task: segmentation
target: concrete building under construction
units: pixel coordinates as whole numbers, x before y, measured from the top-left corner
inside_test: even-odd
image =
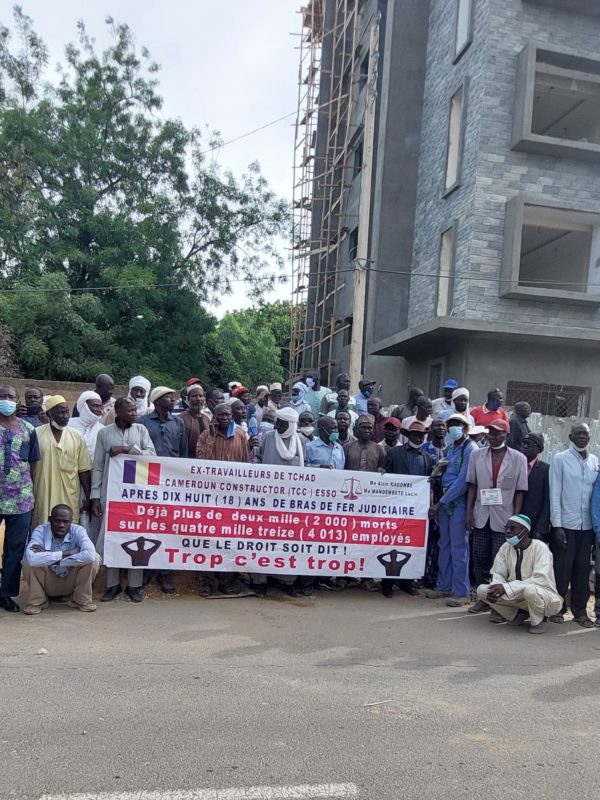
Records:
[[[324,383],[331,384],[339,371],[350,370],[354,385],[362,375],[379,381],[385,401],[402,400],[410,383],[418,385],[435,397],[445,377],[453,377],[471,389],[473,402],[482,402],[488,389],[500,387],[509,401],[529,399],[535,411],[562,416],[597,414],[600,404],[600,3],[595,0],[311,0],[301,13],[299,111],[296,130],[293,369],[319,368]]]

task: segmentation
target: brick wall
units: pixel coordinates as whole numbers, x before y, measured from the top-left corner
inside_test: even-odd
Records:
[[[410,296],[409,326],[413,326],[435,317],[436,278],[439,268],[439,246],[441,233],[456,219],[458,223],[454,315],[500,322],[523,320],[544,325],[550,335],[556,333],[552,328],[584,327],[600,330],[600,310],[571,304],[499,297],[499,280],[503,246],[506,201],[524,192],[542,203],[548,199],[576,207],[581,204],[600,213],[600,163],[511,151],[512,129],[518,54],[529,41],[565,49],[595,60],[599,60],[600,19],[574,14],[568,14],[514,0],[474,0],[473,43],[454,65],[454,4],[443,0],[433,0],[431,5],[415,238]],[[461,186],[448,197],[442,198],[450,97],[465,78],[469,79]]]

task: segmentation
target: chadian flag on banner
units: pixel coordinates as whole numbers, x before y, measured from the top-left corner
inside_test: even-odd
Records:
[[[141,485],[160,485],[161,465],[158,463],[147,462],[134,460],[125,460],[123,467],[123,483]]]

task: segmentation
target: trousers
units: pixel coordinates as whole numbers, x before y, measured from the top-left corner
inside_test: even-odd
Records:
[[[451,591],[456,597],[468,597],[470,593],[469,566],[469,534],[465,523],[466,506],[462,504],[455,507],[450,518],[446,513],[444,505],[440,506],[439,521],[439,554],[438,558],[439,568],[437,587],[440,591]]]
[[[10,514],[0,515],[0,521],[4,521],[5,529],[4,544],[2,558],[2,577],[0,585],[0,597],[6,598],[18,596],[20,589],[21,566],[30,529],[32,515],[32,511],[21,514]]]
[[[100,567],[102,561],[97,554],[94,561],[79,567],[72,567],[67,575],[63,577],[58,576],[50,567],[31,567],[25,562],[23,566],[23,573],[29,589],[27,603],[33,606],[43,605],[49,597],[72,595],[73,600],[80,605],[89,605],[92,601],[92,591],[93,583]]]
[[[567,547],[563,548],[553,543],[551,548],[553,553],[555,578],[558,592],[563,598],[562,614],[567,610],[567,594],[570,586],[570,609],[575,618],[588,614],[586,608],[590,593],[589,583],[591,562],[591,553],[594,542],[594,530],[577,530],[565,529],[567,541]]]
[[[561,598],[554,592],[534,584],[527,584],[511,598],[504,596],[493,603],[487,600],[487,593],[490,585],[486,583],[478,586],[477,591],[478,599],[488,604],[507,620],[513,620],[519,610],[524,610],[528,612],[531,624],[536,625],[542,622],[544,618],[558,613],[561,606]]]
[[[479,585],[488,581],[491,568],[497,552],[505,541],[504,533],[493,531],[487,524],[483,529],[473,528],[472,537],[473,568],[475,579],[475,585]]]
[[[127,569],[127,585],[131,588],[140,588],[143,584],[144,569]],[[105,580],[106,588],[108,589],[118,585],[120,581],[120,576],[121,572],[120,568],[113,568],[107,566]]]

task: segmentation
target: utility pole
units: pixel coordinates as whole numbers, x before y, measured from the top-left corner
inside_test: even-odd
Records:
[[[379,53],[379,23],[380,17],[378,13],[373,20],[370,35],[369,66],[368,70],[366,108],[364,125],[363,158],[359,207],[357,252],[354,263],[354,288],[349,373],[352,387],[358,389],[358,382],[362,379],[366,297],[369,248],[371,198],[374,152],[375,126],[375,116],[377,96],[377,80]]]

